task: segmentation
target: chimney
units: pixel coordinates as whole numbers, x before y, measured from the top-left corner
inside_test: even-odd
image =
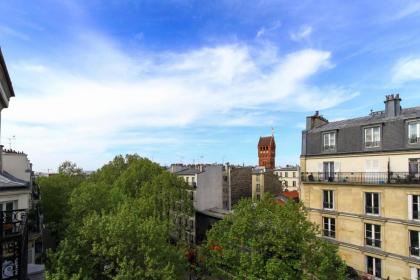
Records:
[[[394,94],[392,94],[386,96],[386,100],[384,101],[385,105],[385,113],[386,117],[395,117],[400,115],[402,110],[401,107],[400,103],[401,99],[398,93],[394,97]]]
[[[312,116],[308,116],[306,119],[306,130],[310,130],[319,127],[328,123],[328,120],[323,117],[324,116],[319,115],[319,111],[316,111],[314,115]]]
[[[5,146],[1,145],[0,146],[0,174],[3,174],[3,147]]]

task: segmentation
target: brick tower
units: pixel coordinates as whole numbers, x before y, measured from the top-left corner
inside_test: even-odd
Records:
[[[274,135],[270,136],[264,137],[260,137],[258,144],[258,148],[259,166],[263,166],[267,168],[268,169],[274,169],[275,167],[275,144]]]

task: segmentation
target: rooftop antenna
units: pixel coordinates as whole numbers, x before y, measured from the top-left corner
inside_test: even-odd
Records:
[[[16,139],[15,135],[11,136],[13,137],[8,137],[9,144],[9,148],[11,151],[12,147],[12,140],[15,141]]]

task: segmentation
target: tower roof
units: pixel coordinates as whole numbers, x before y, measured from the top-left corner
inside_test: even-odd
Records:
[[[258,144],[258,146],[268,146],[275,145],[275,143],[274,136],[268,136],[264,137],[260,137]]]

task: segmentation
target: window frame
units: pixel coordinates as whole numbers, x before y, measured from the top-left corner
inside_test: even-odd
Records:
[[[335,208],[335,199],[334,190],[329,189],[325,189],[324,191],[323,189],[322,209],[327,210],[334,210]],[[327,193],[327,196],[324,195]],[[331,204],[331,207],[327,207],[330,206]],[[325,199],[326,198],[328,199]]]
[[[364,192],[364,206],[365,214],[367,215],[376,216],[380,216],[381,212],[381,196],[379,192]],[[372,212],[375,212],[374,209],[377,208],[377,212],[379,213],[369,213],[368,210],[368,206],[367,204],[368,200],[369,200],[373,203],[372,204],[370,207],[372,210]],[[379,195],[378,196],[378,206],[375,207],[374,203],[375,201],[375,194]],[[372,195],[371,199],[368,199],[368,194]]]
[[[322,150],[323,152],[327,152],[336,151],[337,143],[337,135],[336,131],[330,131],[322,133]],[[326,136],[328,136],[328,145],[326,145]],[[333,142],[334,142],[334,145],[330,144]],[[333,138],[334,141],[332,141]],[[332,136],[334,137],[331,137]]]
[[[336,237],[336,219],[332,217],[325,217],[324,215],[323,220],[323,230],[322,232],[324,237],[333,238],[335,239]],[[327,225],[327,228],[324,227]],[[334,228],[334,230],[331,229]],[[328,234],[325,233],[328,232]]]
[[[420,120],[418,119],[416,120],[414,120],[407,122],[407,141],[409,145],[416,145],[420,144]],[[410,140],[411,130],[411,126],[412,124],[416,124],[416,142],[411,142]]]
[[[375,277],[375,279],[382,279],[382,259],[368,255],[366,255],[366,273]],[[369,258],[373,259],[372,260],[372,274],[370,274],[369,269]],[[378,260],[380,265],[379,266],[379,275],[377,275],[377,265],[376,261]]]
[[[372,149],[379,148],[382,146],[382,132],[381,125],[375,125],[373,126],[365,127],[363,128],[364,140],[364,148],[368,149]],[[376,141],[374,139],[375,134],[373,130],[377,128],[378,129],[379,139],[380,140]],[[371,130],[371,142],[367,141],[367,131]],[[372,146],[368,146],[367,143],[372,143]],[[377,145],[373,144],[375,143],[379,143]]]
[[[365,245],[368,246],[376,248],[381,248],[382,242],[381,243],[382,231],[381,233],[382,228],[381,225],[369,223],[365,223]],[[370,236],[368,236],[368,227],[370,227]],[[376,238],[376,234],[379,233],[379,239]],[[369,244],[368,240],[370,240],[370,243],[372,244]],[[376,230],[379,229],[378,231]]]
[[[420,258],[420,231],[413,230],[409,230],[409,255],[413,257]],[[412,242],[412,238],[411,234],[413,233],[417,233],[417,246],[413,246]],[[415,250],[417,254],[412,254],[413,250]]]

